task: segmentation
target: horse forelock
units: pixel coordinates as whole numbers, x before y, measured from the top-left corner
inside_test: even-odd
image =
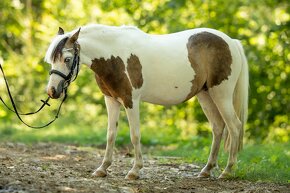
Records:
[[[49,63],[53,63],[57,61],[58,59],[62,57],[62,51],[65,46],[66,43],[69,37],[65,35],[60,35],[56,37],[55,38],[50,45],[46,53],[45,60],[45,61]]]

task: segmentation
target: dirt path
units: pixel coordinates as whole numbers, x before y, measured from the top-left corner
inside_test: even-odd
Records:
[[[18,192],[23,193],[31,192],[35,193],[44,192],[119,192],[123,193],[144,192],[170,192],[174,193],[183,192],[206,192],[204,193],[221,192],[225,193],[232,192],[249,192],[253,193],[276,192],[290,192],[290,186],[271,183],[257,183],[245,181],[233,180],[197,179],[196,176],[200,168],[193,164],[182,164],[175,158],[153,157],[144,156],[145,166],[143,170],[141,179],[134,181],[128,181],[124,179],[126,172],[130,170],[132,157],[128,153],[120,151],[115,153],[115,160],[109,171],[109,176],[105,178],[97,178],[90,176],[94,170],[101,162],[104,151],[96,148],[71,146],[59,144],[50,144],[44,143],[29,145],[10,143],[2,143],[0,146],[0,193],[14,193]]]

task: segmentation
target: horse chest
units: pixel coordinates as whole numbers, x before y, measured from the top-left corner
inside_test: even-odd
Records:
[[[143,85],[142,68],[139,60],[137,56],[131,54],[127,61],[127,65],[125,65],[124,61],[119,57],[112,56],[108,59],[101,58],[92,60],[91,68],[95,73],[95,77],[100,89],[105,95],[113,97],[117,99],[120,98],[126,108],[132,108],[133,104],[132,99],[132,93],[133,89],[138,89]]]

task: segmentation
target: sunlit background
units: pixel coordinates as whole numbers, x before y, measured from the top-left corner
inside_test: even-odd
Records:
[[[43,60],[48,45],[57,32],[60,25],[66,31],[70,31],[81,26],[91,23],[99,23],[109,25],[134,25],[148,33],[160,34],[176,32],[190,28],[207,27],[221,30],[233,38],[241,40],[248,58],[250,73],[250,87],[249,116],[245,138],[246,144],[261,143],[283,143],[289,145],[290,84],[289,79],[290,68],[289,21],[289,1],[261,0],[214,0],[115,0],[41,0],[0,0],[0,61],[4,63],[4,68],[15,100],[20,111],[25,112],[33,111],[41,104],[40,99],[46,99],[45,87],[47,83],[49,67]],[[98,88],[91,70],[83,65],[78,79],[69,87],[69,98],[62,109],[60,117],[54,124],[41,130],[35,130],[28,128],[20,122],[14,114],[9,112],[1,104],[0,109],[0,139],[6,141],[32,142],[39,141],[52,141],[85,144],[104,144],[106,139],[107,116],[102,95]],[[142,141],[143,145],[163,145],[174,146],[185,145],[191,147],[205,146],[209,148],[211,137],[211,129],[196,99],[192,99],[186,103],[171,107],[165,107],[147,104],[142,104],[141,109]],[[32,125],[40,125],[47,122],[53,118],[57,107],[60,101],[51,101],[52,107],[46,109],[38,115],[23,118]],[[121,115],[117,144],[130,144],[129,131],[124,110]],[[7,92],[1,74],[0,77],[0,95],[9,103]]]

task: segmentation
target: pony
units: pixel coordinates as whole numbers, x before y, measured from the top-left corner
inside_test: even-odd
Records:
[[[233,39],[224,33],[214,29],[204,28],[191,29],[175,33],[159,35],[146,33],[134,26],[110,26],[95,24],[82,27],[66,33],[60,27],[58,33],[49,46],[45,56],[45,61],[51,64],[51,71],[47,89],[48,95],[54,99],[62,97],[71,80],[72,76],[76,77],[80,67],[75,64],[78,57],[78,63],[87,65],[94,73],[97,84],[104,96],[108,116],[107,139],[105,154],[101,165],[94,171],[93,175],[99,177],[107,177],[107,168],[111,165],[120,109],[123,105],[126,112],[130,129],[130,136],[134,149],[134,163],[132,168],[126,175],[125,179],[138,179],[143,165],[140,140],[139,105],[141,101],[165,106],[178,104],[186,101],[196,96],[212,128],[213,137],[210,154],[207,163],[197,177],[210,177],[210,172],[217,164],[217,159],[221,141],[224,134],[225,150],[229,152],[227,165],[218,178],[226,178],[230,176],[233,166],[236,162],[238,151],[242,149],[244,128],[247,118],[249,77],[247,60],[242,45],[239,40]]]

